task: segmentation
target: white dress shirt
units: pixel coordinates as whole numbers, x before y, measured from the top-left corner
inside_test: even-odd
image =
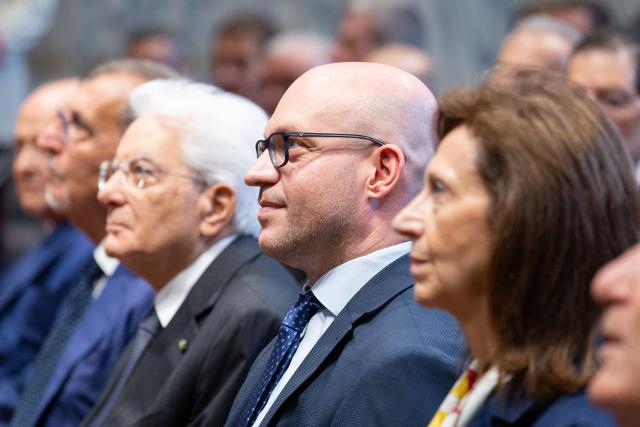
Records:
[[[348,303],[365,284],[388,265],[411,250],[411,242],[406,242],[376,251],[362,257],[356,258],[336,267],[325,274],[313,285],[305,284],[304,291],[311,290],[323,307],[311,318],[301,336],[301,342],[288,367],[271,394],[264,408],[258,415],[253,425],[258,427],[276,399],[308,354],[331,324]]]
[[[108,280],[113,274],[119,265],[118,259],[108,256],[106,253],[102,242],[94,249],[93,256],[95,261],[103,273],[93,284],[92,299],[96,300],[102,293],[106,285]]]
[[[218,256],[237,236],[235,233],[225,237],[214,244],[199,256],[195,261],[169,281],[155,296],[154,304],[155,310],[161,325],[164,328],[168,325],[179,309],[195,284],[209,266]]]

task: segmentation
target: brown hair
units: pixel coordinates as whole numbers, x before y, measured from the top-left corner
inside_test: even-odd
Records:
[[[504,375],[512,376],[507,392],[512,395],[526,393],[541,400],[576,391],[585,385],[593,372],[593,339],[599,312],[589,293],[590,282],[597,269],[635,243],[640,235],[640,204],[632,172],[631,162],[613,126],[582,90],[558,76],[535,70],[512,70],[502,67],[477,86],[457,89],[442,97],[437,118],[437,131],[440,140],[457,126],[466,125],[480,141],[476,166],[492,200],[486,217],[492,234],[493,248],[489,268],[489,308],[491,324],[496,341],[491,363]]]

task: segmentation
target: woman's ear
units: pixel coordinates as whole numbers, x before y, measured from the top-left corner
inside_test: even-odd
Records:
[[[367,196],[372,199],[381,199],[387,196],[391,192],[402,175],[405,165],[405,160],[404,155],[398,147],[392,144],[388,144],[380,147],[374,153],[372,158],[373,166],[371,174],[366,181],[367,191]]]
[[[204,190],[198,201],[198,208],[201,220],[200,227],[200,231],[203,236],[209,237],[213,237],[217,236],[231,228],[234,216],[236,203],[236,194],[234,189],[226,183],[220,183],[211,186]]]

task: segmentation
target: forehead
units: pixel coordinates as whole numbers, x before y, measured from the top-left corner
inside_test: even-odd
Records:
[[[122,160],[128,160],[141,157],[147,157],[163,165],[181,165],[184,163],[181,152],[180,137],[175,127],[165,122],[161,118],[151,117],[146,117],[135,120],[127,129],[122,138],[118,147],[116,157]]]
[[[116,119],[118,114],[125,105],[125,103],[130,93],[138,84],[142,83],[143,79],[128,72],[115,72],[101,75],[91,79],[81,82],[76,91],[69,102],[69,106],[71,110],[79,113],[90,120]]]
[[[636,72],[630,52],[625,49],[609,50],[593,49],[580,52],[575,55],[570,64],[569,71],[569,77],[573,80],[588,87],[608,87],[623,86],[632,90],[636,76]]]
[[[460,125],[454,129],[444,137],[437,150],[433,158],[427,167],[428,173],[434,173],[460,179],[470,176],[477,176],[476,160],[479,152],[479,142],[468,126],[464,125]]]

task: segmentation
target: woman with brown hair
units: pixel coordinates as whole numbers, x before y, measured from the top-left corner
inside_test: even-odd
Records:
[[[455,90],[441,98],[437,119],[439,149],[426,169],[424,190],[395,218],[395,229],[413,239],[411,270],[416,279],[415,296],[421,304],[446,309],[456,317],[469,345],[473,359],[428,426],[462,426],[511,425],[524,426],[613,425],[613,420],[590,405],[582,391],[594,372],[594,338],[600,311],[589,296],[589,284],[597,269],[627,249],[640,238],[640,202],[636,193],[630,160],[612,125],[583,91],[557,77],[537,71],[498,71],[478,86]]]

